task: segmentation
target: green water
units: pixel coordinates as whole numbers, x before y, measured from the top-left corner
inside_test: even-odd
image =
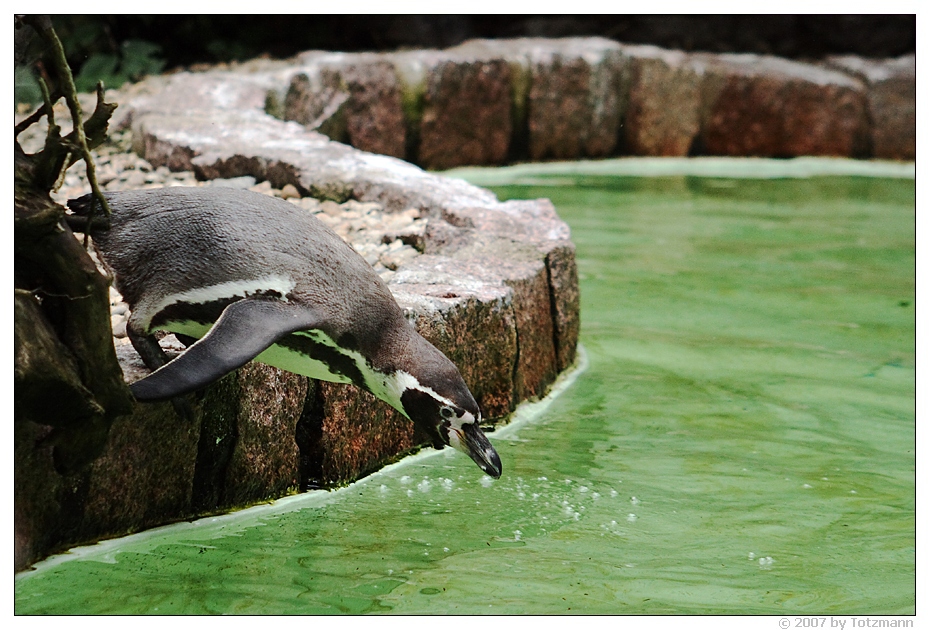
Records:
[[[582,339],[590,365],[534,421],[492,437],[506,467],[502,480],[485,479],[468,459],[450,451],[415,459],[335,493],[320,493],[232,516],[162,530],[89,549],[70,561],[51,563],[15,580],[16,613],[573,613],[912,614],[915,610],[915,181],[848,177],[766,180],[685,177],[641,178],[547,174],[533,184],[494,188],[501,197],[550,197],[574,232],[582,289]]]

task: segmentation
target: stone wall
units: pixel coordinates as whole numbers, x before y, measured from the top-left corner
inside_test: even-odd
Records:
[[[874,61],[856,57],[831,57],[813,64],[756,54],[687,53],[644,45],[627,45],[603,38],[473,40],[449,49],[373,54],[307,52],[297,57],[287,89],[273,98],[270,111],[362,149],[385,152],[431,169],[522,161],[587,159],[623,155],[664,156],[711,155],[782,157],[805,155],[914,160],[916,98],[916,56]],[[378,107],[369,106],[376,94]],[[387,148],[384,137],[394,140]]]

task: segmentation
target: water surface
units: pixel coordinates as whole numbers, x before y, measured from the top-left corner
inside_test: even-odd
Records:
[[[841,176],[781,179],[674,176],[655,178],[579,174],[547,167],[495,192],[503,198],[550,197],[573,231],[581,277],[582,335],[589,366],[535,421],[492,437],[504,463],[504,478],[494,482],[458,453],[444,452],[391,468],[338,492],[314,494],[228,517],[163,529],[85,550],[70,561],[55,560],[15,581],[16,613],[192,613],[574,613],[913,614],[915,610],[915,181]]]

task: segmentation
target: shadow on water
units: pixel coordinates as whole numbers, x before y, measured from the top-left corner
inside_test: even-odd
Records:
[[[493,188],[503,198],[550,197],[573,230],[582,287],[582,337],[590,367],[533,422],[492,435],[507,470],[500,481],[481,476],[467,459],[447,451],[394,466],[338,492],[307,495],[261,510],[169,528],[86,550],[67,562],[53,561],[15,581],[17,613],[301,613],[578,613],[908,614],[915,610],[915,280],[914,181],[855,177],[766,180],[682,176],[645,178],[551,174],[520,185]]]

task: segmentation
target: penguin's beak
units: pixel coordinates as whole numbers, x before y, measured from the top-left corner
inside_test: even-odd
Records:
[[[462,450],[487,474],[496,479],[502,475],[502,465],[499,455],[476,423],[468,423],[463,425],[459,433]]]

